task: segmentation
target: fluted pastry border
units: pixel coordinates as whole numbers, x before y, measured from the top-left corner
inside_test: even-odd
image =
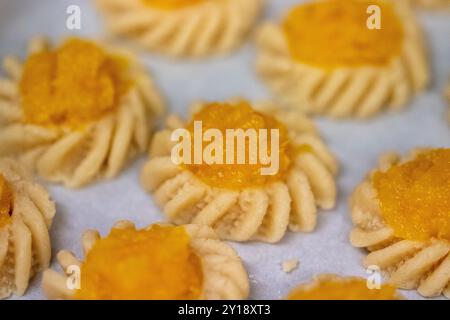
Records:
[[[111,112],[95,123],[87,124],[84,128],[75,130],[67,128],[53,128],[23,123],[22,118],[22,111],[18,87],[20,82],[23,65],[18,58],[10,56],[3,59],[3,65],[8,77],[0,80],[0,156],[14,156],[28,166],[36,170],[39,175],[46,180],[63,184],[68,187],[77,188],[90,183],[99,178],[112,178],[119,174],[127,162],[138,154],[147,150],[152,129],[155,118],[165,110],[164,103],[151,79],[130,52],[104,45],[106,50],[126,57],[130,63],[129,70],[133,83],[127,94],[120,101],[116,111]],[[39,36],[30,41],[28,52],[32,54],[46,50],[50,47],[48,40]]]
[[[55,212],[55,205],[48,193],[43,187],[33,182],[28,172],[13,160],[2,158],[0,162],[0,173],[6,180],[12,190],[14,200],[11,215],[11,220],[6,226],[0,227],[0,299],[6,298],[13,294],[21,296],[26,292],[30,279],[37,273],[46,269],[49,265],[51,258],[51,245],[49,232]]]
[[[285,179],[259,188],[246,188],[237,191],[211,187],[196,177],[193,173],[174,164],[170,155],[173,144],[170,140],[172,130],[185,127],[184,121],[173,115],[168,118],[165,129],[155,134],[150,151],[150,159],[143,168],[141,175],[141,183],[148,192],[153,194],[156,204],[162,208],[168,220],[176,224],[197,223],[211,226],[218,234],[220,238],[236,241],[244,241],[255,240],[275,243],[281,240],[288,228],[293,231],[312,232],[316,227],[318,216],[318,208],[330,209],[335,206],[337,193],[335,179],[338,169],[337,160],[320,138],[312,121],[296,110],[282,110],[270,103],[254,104],[256,110],[274,116],[287,127],[292,144],[300,146],[309,145],[313,151],[298,154]],[[191,114],[203,108],[205,102],[198,102],[191,109]]]
[[[97,7],[105,16],[108,26],[112,33],[129,37],[144,47],[156,52],[173,57],[197,57],[221,54],[227,53],[237,48],[242,44],[258,18],[264,6],[264,0],[221,0],[209,1],[181,9],[175,10],[158,10],[145,5],[141,0],[96,0]]]
[[[395,110],[402,109],[413,95],[423,90],[429,82],[429,70],[423,38],[415,17],[409,4],[404,0],[391,1],[396,8],[404,27],[405,33],[402,55],[394,58],[386,67],[374,67],[370,66],[354,68],[346,67],[338,68],[328,72],[319,68],[298,62],[291,56],[285,36],[280,26],[274,23],[265,23],[257,33],[258,58],[256,64],[257,73],[271,89],[275,95],[283,104],[300,109],[308,113],[325,115],[335,118],[353,117],[358,118],[370,118],[384,109]]]
[[[292,294],[297,291],[304,290],[309,290],[313,289],[322,283],[320,282],[337,280],[344,283],[355,279],[360,280],[361,278],[353,276],[341,276],[334,274],[330,274],[327,273],[323,274],[319,274],[314,276],[312,280],[312,281],[305,283],[299,285],[290,291],[289,295]],[[405,298],[403,298],[398,292],[395,298],[400,300]]]
[[[249,281],[247,273],[240,258],[232,247],[219,239],[212,229],[206,226],[194,225],[185,225],[184,227],[190,236],[192,249],[200,258],[202,262],[203,274],[203,291],[200,299],[211,300],[228,300],[247,299],[249,295]],[[51,269],[44,272],[42,283],[42,288],[46,296],[51,299],[73,299],[75,292],[67,287],[67,283],[68,275],[59,273]],[[83,263],[77,259],[71,252],[64,250],[59,252],[57,258],[60,265],[65,272],[69,271],[68,266],[79,266]],[[100,236],[98,232],[94,230],[88,230],[83,234],[82,243],[85,257]],[[134,224],[129,221],[120,221],[115,224],[113,228],[135,228]]]
[[[375,265],[388,274],[390,283],[402,289],[416,289],[424,297],[438,296],[442,294],[450,299],[450,242],[442,239],[431,239],[427,241],[412,241],[394,237],[394,231],[383,221],[375,190],[371,184],[371,173],[355,190],[350,199],[350,207],[352,219],[355,226],[350,235],[350,241],[353,246],[360,248],[365,248],[370,252],[364,259],[362,264],[366,267]],[[389,169],[392,165],[412,160],[420,153],[428,149],[417,149],[401,159],[397,153],[386,153],[380,157],[378,170],[384,171]]]
[[[448,103],[448,104],[450,108],[450,79],[444,92],[444,96],[446,99]],[[448,120],[450,123],[450,109],[448,112]]]

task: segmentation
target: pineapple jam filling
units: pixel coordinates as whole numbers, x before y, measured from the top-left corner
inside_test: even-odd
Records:
[[[373,185],[377,193],[382,216],[388,226],[392,228],[396,237],[409,240],[427,241],[432,238],[450,240],[450,149],[437,149],[418,155],[414,160],[401,164],[392,166],[387,172],[376,172],[373,176]]]
[[[11,189],[8,183],[4,177],[0,174],[0,228],[4,227],[5,226],[10,223],[11,218],[11,214],[13,203],[13,194]]]
[[[129,229],[120,230],[114,228],[107,237],[97,241],[87,256],[81,267],[81,287],[76,293],[76,299],[125,300],[133,299],[142,300],[185,300],[199,299],[202,295],[203,277],[203,272],[201,260],[193,251],[190,246],[190,237],[183,227],[153,225],[150,229],[143,230]]]
[[[195,174],[197,177],[210,186],[234,190],[239,190],[244,188],[265,186],[266,185],[283,179],[289,168],[294,150],[291,146],[288,132],[285,126],[274,118],[261,113],[254,110],[248,102],[242,101],[234,104],[226,103],[211,103],[207,105],[199,112],[194,115],[192,121],[187,128],[194,138],[194,121],[202,121],[203,132],[209,129],[218,129],[222,134],[224,142],[222,145],[222,155],[223,159],[222,163],[183,164],[183,166]],[[226,130],[229,129],[255,129],[256,133],[256,142],[259,141],[259,129],[267,129],[267,155],[271,156],[271,129],[278,129],[279,135],[279,164],[278,173],[271,175],[265,175],[261,174],[261,169],[268,166],[262,163],[259,158],[254,164],[249,162],[250,139],[245,139],[245,164],[239,164],[237,160],[239,144],[235,138],[234,149],[234,160],[232,164],[226,163]],[[303,146],[295,151],[308,151],[310,146]],[[208,143],[203,142],[203,147]],[[258,142],[256,147],[261,147]]]
[[[311,287],[307,288],[305,287],[293,290],[288,297],[289,300],[395,300],[399,298],[396,293],[396,289],[392,286],[388,285],[384,285],[379,289],[369,289],[365,279],[353,278],[344,279],[333,279],[323,280]]]
[[[208,0],[142,0],[146,6],[147,6],[158,9],[165,10],[175,10],[182,9],[200,4],[201,4],[207,1]]]
[[[20,83],[20,94],[24,115],[24,122],[41,126],[56,127],[68,127],[72,129],[77,129],[91,122],[98,120],[107,114],[115,110],[121,98],[129,88],[130,82],[124,75],[128,67],[128,61],[123,57],[109,55],[94,43],[83,39],[71,38],[55,50],[38,53],[30,56],[25,63],[22,77]]]
[[[327,70],[343,67],[356,67],[368,65],[377,66],[383,66],[389,63],[393,57],[398,56],[401,52],[404,34],[403,27],[392,5],[380,0],[363,1],[355,0],[328,0],[295,6],[289,13],[282,24],[291,54],[295,60]],[[381,10],[381,29],[368,29],[367,22],[370,16],[367,12],[367,8],[371,5],[378,5]]]

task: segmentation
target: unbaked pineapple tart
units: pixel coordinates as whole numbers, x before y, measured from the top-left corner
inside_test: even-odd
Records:
[[[83,186],[99,178],[112,178],[119,174],[127,162],[137,154],[147,150],[153,121],[163,110],[163,103],[151,79],[130,53],[107,47],[90,40],[79,38],[70,38],[55,47],[50,45],[45,38],[35,38],[30,43],[28,56],[24,62],[14,57],[7,57],[2,61],[8,78],[0,79],[0,156],[12,156],[27,164],[46,180],[74,188]]]
[[[13,160],[2,158],[0,162],[0,299],[6,298],[13,294],[21,296],[26,292],[30,279],[36,274],[46,269],[49,265],[51,257],[51,247],[49,231],[55,212],[55,205],[44,188],[33,182],[27,171]]]
[[[445,97],[450,107],[450,80],[444,92]],[[450,121],[450,112],[449,110],[448,117],[449,123]]]
[[[290,292],[287,299],[292,300],[400,300],[404,298],[399,294],[394,286],[387,284],[378,285],[374,284],[368,284],[366,279],[355,277],[342,277],[330,274],[323,274],[315,277],[312,282],[305,284],[299,286]]]
[[[258,73],[282,103],[288,106],[301,109],[307,113],[323,115],[335,118],[353,117],[358,118],[368,118],[386,109],[395,110],[405,107],[411,98],[426,87],[429,81],[429,71],[421,31],[407,1],[403,0],[325,0],[302,3],[292,7],[282,20],[276,23],[265,23],[258,32],[257,43],[259,51],[256,66]]]
[[[186,300],[209,299],[246,299],[249,294],[249,280],[240,258],[230,246],[219,240],[213,230],[206,226],[190,225],[178,226],[154,224],[144,229],[137,229],[131,221],[119,221],[107,236],[101,239],[97,231],[86,231],[83,235],[82,242],[85,255],[84,261],[80,261],[69,251],[61,251],[57,257],[60,264],[65,273],[64,275],[50,269],[44,272],[42,287],[45,294],[52,299],[103,300]]]
[[[389,273],[389,283],[403,289],[417,289],[420,294],[426,297],[444,295],[450,298],[450,149],[418,149],[403,158],[394,153],[384,154],[380,159],[379,168],[373,171],[355,190],[350,201],[351,214],[355,227],[350,236],[351,244],[356,247],[367,248],[369,252],[363,263],[366,267],[373,265]]]
[[[228,53],[242,45],[257,19],[264,6],[264,0],[129,0],[96,0],[97,7],[103,14],[112,33],[131,38],[143,46],[155,52],[173,57],[195,57],[215,55]]]
[[[211,226],[221,238],[236,241],[256,240],[277,243],[284,235],[288,228],[293,231],[312,232],[316,227],[318,209],[331,209],[335,206],[336,194],[335,176],[338,170],[338,162],[319,136],[313,123],[300,112],[280,109],[269,103],[252,104],[248,101],[237,99],[223,102],[201,102],[193,106],[190,121],[184,122],[176,116],[170,116],[167,121],[167,128],[155,134],[150,151],[150,159],[142,170],[141,179],[144,188],[153,195],[155,201],[163,210],[169,220],[175,224],[194,223]]]

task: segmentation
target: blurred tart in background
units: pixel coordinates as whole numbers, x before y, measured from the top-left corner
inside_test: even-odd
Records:
[[[335,118],[351,117],[368,118],[385,109],[394,110],[403,108],[415,94],[425,89],[429,81],[429,70],[421,31],[409,4],[404,0],[391,1],[387,0],[326,0],[303,3],[293,7],[280,23],[266,23],[260,29],[257,36],[257,42],[259,53],[256,65],[257,71],[261,77],[283,104],[314,114],[326,115]]]
[[[135,228],[134,224],[128,221],[119,221],[113,228],[108,236],[101,239],[97,231],[85,231],[82,241],[85,257],[84,261],[80,261],[69,251],[61,251],[57,256],[59,263],[63,269],[64,275],[50,269],[44,272],[42,287],[45,294],[51,299],[110,300],[148,300],[247,299],[249,294],[249,282],[247,274],[239,257],[229,245],[219,240],[213,230],[205,226],[188,225],[176,226],[155,224],[141,230]]]
[[[375,265],[389,274],[389,283],[403,289],[417,289],[419,293],[425,297],[444,295],[450,298],[450,149],[417,149],[401,159],[396,153],[385,154],[380,159],[379,168],[373,171],[356,189],[351,198],[350,204],[352,219],[355,227],[350,236],[351,244],[356,247],[368,249],[369,253],[363,263],[365,267]]]
[[[164,108],[160,97],[150,78],[130,53],[115,49],[111,49],[89,40],[72,37],[53,49],[44,38],[36,38],[30,41],[28,58],[23,62],[14,57],[5,57],[3,66],[9,77],[0,80],[0,156],[15,156],[32,168],[45,180],[60,183],[73,188],[84,186],[98,178],[112,178],[119,174],[127,162],[137,154],[146,151],[155,118]]]

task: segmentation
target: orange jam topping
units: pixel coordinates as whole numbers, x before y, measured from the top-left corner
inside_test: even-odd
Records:
[[[24,114],[24,121],[28,123],[45,126],[65,126],[73,129],[81,127],[85,124],[99,119],[116,108],[119,100],[129,87],[129,81],[123,75],[128,66],[127,60],[122,57],[108,55],[104,50],[92,42],[75,38],[71,38],[60,47],[52,51],[47,51],[35,54],[29,57],[25,64],[20,85],[20,93]]]
[[[145,230],[127,229],[123,230],[113,229],[107,237],[97,241],[89,252],[81,268],[81,287],[76,294],[76,298],[81,299],[120,300],[152,300],[197,299],[201,297],[203,282],[203,272],[200,258],[194,253],[190,246],[190,238],[183,226],[179,227],[155,225]]]
[[[292,291],[287,298],[290,300],[397,300],[399,298],[394,287],[389,285],[384,285],[379,289],[369,289],[365,279],[359,278],[332,278],[328,279],[322,279],[310,286],[302,286]]]
[[[395,236],[403,239],[424,241],[433,238],[450,240],[450,149],[437,149],[418,155],[414,160],[401,164],[392,166],[387,172],[376,172],[373,176],[373,185],[377,193],[382,215],[386,224],[394,230]]]
[[[238,190],[243,188],[263,186],[282,179],[285,175],[290,165],[293,148],[291,148],[287,129],[273,117],[255,111],[248,102],[243,101],[235,103],[211,103],[205,106],[201,111],[194,115],[192,121],[187,127],[192,138],[195,134],[194,121],[201,121],[203,133],[209,129],[219,130],[222,134],[222,143],[220,147],[222,151],[222,162],[209,164],[204,161],[200,164],[185,164],[186,168],[192,172],[200,179],[209,185],[215,187]],[[227,148],[227,129],[240,129],[245,132],[249,129],[254,129],[254,141],[246,137],[244,143],[233,135],[234,145],[234,160],[229,156],[232,161],[227,161],[227,150],[232,148]],[[273,159],[278,155],[278,171],[270,175],[262,173],[261,169],[271,165],[260,161],[262,157],[257,157],[252,163],[249,156],[251,150],[255,151],[254,155],[257,155],[260,151]],[[278,153],[272,157],[272,129],[278,129]],[[266,129],[266,135],[263,139],[267,144],[267,148],[260,148],[259,139],[261,133],[260,129]],[[238,161],[238,152],[246,157],[244,163]],[[203,142],[203,150],[206,146],[212,142]],[[245,146],[244,152],[241,147]]]
[[[392,57],[399,55],[401,51],[403,36],[403,27],[392,5],[384,1],[376,0],[365,1],[361,0],[327,0],[298,5],[289,12],[283,23],[284,32],[287,39],[289,48],[293,58],[301,62],[328,70],[340,67],[355,67],[367,65],[380,66],[388,64]],[[371,15],[366,12],[370,5],[377,5],[381,10],[380,16],[381,29],[368,28]]]
[[[174,10],[181,9],[192,6],[200,4],[206,1],[207,0],[142,0],[146,6],[164,10]]]
[[[10,222],[11,216],[10,216],[12,208],[13,202],[13,195],[12,191],[5,178],[0,174],[0,228],[4,227],[6,225]]]

